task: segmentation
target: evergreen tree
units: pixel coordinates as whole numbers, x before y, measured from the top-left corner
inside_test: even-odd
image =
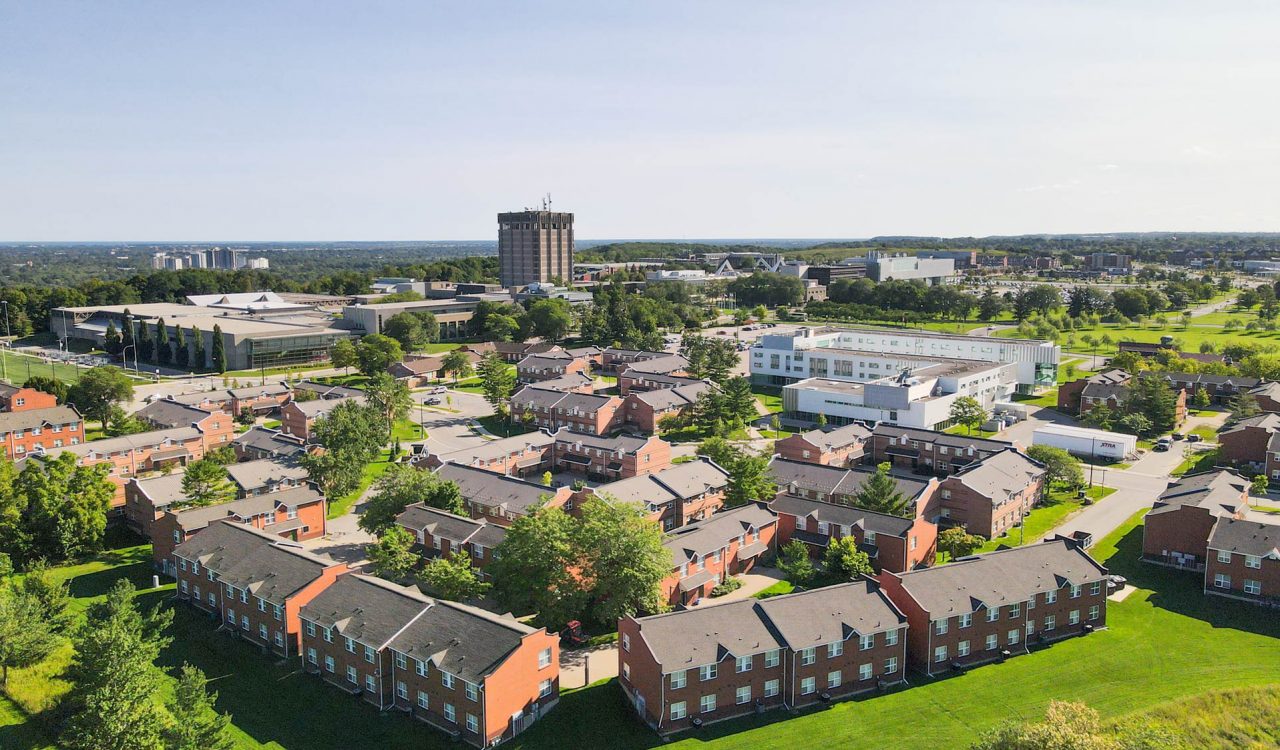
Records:
[[[15,586],[9,586],[0,581],[0,686],[7,686],[9,669],[29,667],[39,663],[49,657],[59,644],[60,640],[49,621],[39,599]]]
[[[104,335],[104,349],[108,354],[115,355],[119,355],[123,346],[121,336],[117,329],[114,321],[109,321],[108,326]]]
[[[206,458],[191,463],[183,473],[181,487],[186,499],[173,503],[173,507],[204,506],[229,502],[235,499],[237,491],[230,479],[226,468],[218,462]]]
[[[179,674],[173,698],[168,705],[172,721],[164,732],[166,750],[232,750],[236,743],[227,735],[231,717],[227,714],[219,714],[215,707],[218,694],[207,691],[207,678],[201,670],[189,664],[184,664]]]
[[[219,373],[225,373],[228,369],[226,356],[222,334],[220,326],[214,325],[212,335],[212,347],[211,351],[213,363],[213,369]]]
[[[878,465],[876,471],[865,480],[855,493],[854,504],[859,507],[878,512],[905,517],[909,517],[911,510],[909,506],[910,500],[902,493],[893,477],[889,475],[890,464],[886,462]]]
[[[154,355],[152,359],[159,364],[167,364],[171,358],[171,352],[168,332],[163,317],[157,319],[155,326]]]
[[[142,361],[148,361],[154,356],[154,346],[151,339],[150,328],[143,322],[139,322],[136,343],[136,348],[135,353],[138,359]]]
[[[191,330],[193,344],[192,353],[192,369],[201,370],[207,369],[208,365],[204,336],[202,331],[193,326]]]
[[[174,366],[184,369],[190,367],[190,355],[186,340],[184,329],[179,325],[175,327],[175,337],[173,347],[173,362]]]
[[[136,344],[134,324],[132,316],[128,308],[123,311],[123,324],[121,334],[121,353],[125,356],[125,349],[130,346]]]
[[[797,586],[802,586],[806,584],[813,578],[815,571],[813,564],[809,556],[808,549],[805,543],[797,539],[793,539],[778,552],[778,568],[783,571],[788,581]]]

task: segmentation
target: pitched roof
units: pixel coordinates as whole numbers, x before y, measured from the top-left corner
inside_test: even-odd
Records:
[[[801,490],[815,491],[825,494],[854,495],[870,477],[876,473],[876,469],[868,467],[846,468],[796,461],[775,457],[770,463],[770,470],[776,483],[789,492]],[[916,498],[929,486],[930,481],[894,474],[890,474],[899,491],[908,498]]]
[[[185,427],[193,425],[211,416],[212,412],[166,399],[160,399],[152,402],[133,414],[138,418],[162,427]]]
[[[538,631],[507,616],[502,616],[460,603],[436,600],[424,613],[401,631],[390,643],[391,648],[410,657],[431,662],[435,667],[473,683],[480,683],[502,663],[508,655],[520,646],[524,637]]]
[[[979,609],[1026,602],[1034,594],[1060,589],[1065,585],[1082,585],[1102,580],[1107,570],[1072,543],[1062,538],[955,560],[950,564],[898,574],[906,591],[934,618],[974,612]]]
[[[183,442],[200,438],[202,433],[195,427],[179,427],[157,430],[129,435],[86,442],[57,449],[47,449],[46,453],[55,454],[64,450],[83,457],[93,454],[101,455],[144,448],[154,448],[167,443]]]
[[[704,381],[692,381],[687,383],[670,388],[662,388],[646,391],[629,393],[628,398],[634,399],[646,404],[656,411],[661,411],[673,408],[680,408],[693,403],[704,393],[713,389],[712,385]]]
[[[1250,481],[1230,470],[1218,470],[1188,475],[1169,484],[1159,496],[1149,514],[1159,514],[1187,506],[1203,507],[1216,515],[1234,515],[1244,505],[1250,486]]]
[[[613,453],[630,454],[634,453],[654,440],[663,441],[655,436],[643,437],[626,434],[621,434],[610,437],[572,431],[566,427],[562,427],[551,435],[558,447],[566,447],[580,445],[585,448],[596,449]]]
[[[1215,524],[1208,540],[1208,549],[1218,550],[1280,560],[1280,518],[1272,522],[1249,519],[1220,518]]]
[[[551,446],[556,441],[553,436],[544,431],[537,431],[484,442],[473,447],[463,448],[438,455],[440,460],[460,465],[468,465],[475,461],[487,462],[507,456],[534,450],[543,450]]]
[[[1264,382],[1249,391],[1252,395],[1269,397],[1274,400],[1280,400],[1280,382],[1274,381]]]
[[[677,354],[664,354],[666,355],[641,360],[628,364],[623,373],[646,373],[669,374],[674,372],[687,370],[689,363],[685,357]]]
[[[178,472],[147,478],[131,478],[128,482],[152,502],[153,506],[158,509],[179,501],[185,499],[185,494],[182,490],[183,473]]]
[[[283,604],[289,596],[317,579],[326,568],[339,564],[330,558],[313,555],[289,543],[277,541],[271,544],[262,544],[240,559],[231,561],[226,567],[215,568],[220,582],[241,589],[248,589],[251,594],[274,604]]]
[[[637,476],[598,486],[594,490],[595,494],[607,494],[620,502],[644,503],[650,507],[663,505],[679,498],[689,499],[710,491],[722,489],[728,485],[729,473],[705,457],[697,460],[674,465],[659,472]]]
[[[1125,370],[1118,368],[1110,368],[1110,369],[1097,373],[1086,378],[1087,383],[1119,385],[1129,382],[1132,376]]]
[[[915,440],[964,450],[970,447],[985,451],[996,451],[1012,445],[1010,442],[934,431],[880,423],[871,432],[875,436],[897,439],[905,437],[909,440]]]
[[[664,545],[671,553],[674,567],[678,567],[695,558],[700,558],[723,548],[730,542],[751,529],[757,530],[776,522],[776,514],[764,505],[753,503],[718,513],[707,518],[676,529],[667,534]]]
[[[291,390],[304,390],[313,392],[325,397],[348,397],[363,396],[363,391],[345,386],[327,384],[309,380],[303,380],[291,385]]]
[[[48,425],[67,425],[81,422],[81,417],[72,407],[63,405],[58,406],[14,412],[0,412],[0,434],[21,430],[31,429]]]
[[[544,496],[554,494],[555,489],[512,477],[470,467],[445,462],[436,472],[440,478],[457,483],[464,498],[470,502],[507,511],[516,514],[522,514],[542,501]]]
[[[1275,432],[1280,429],[1280,414],[1270,412],[1266,412],[1240,420],[1229,428],[1223,431],[1223,435],[1230,434],[1242,431],[1248,428],[1257,428],[1265,430],[1269,432]]]
[[[253,448],[261,451],[273,453],[279,457],[290,456],[296,456],[306,452],[305,444],[299,439],[286,435],[278,430],[274,430],[260,426],[256,426],[235,437],[232,441],[244,448]]]
[[[812,519],[819,522],[859,528],[878,534],[904,538],[914,524],[914,519],[890,515],[860,508],[812,500],[785,493],[780,493],[770,504],[771,509],[777,513]]]
[[[1009,498],[1044,477],[1046,471],[1044,466],[1013,448],[1008,448],[977,462],[966,466],[949,477],[947,481],[960,482],[982,496],[990,499],[996,504],[1001,504]]]
[[[1158,372],[1146,372],[1139,375],[1143,377],[1154,377],[1163,379],[1170,382],[1187,383],[1193,385],[1232,386],[1236,388],[1251,389],[1257,387],[1262,381],[1258,378],[1233,375],[1216,375],[1197,373]]]
[[[422,503],[416,503],[408,506],[396,519],[396,523],[408,529],[427,532],[433,536],[440,536],[459,543],[475,542],[488,547],[493,547],[505,537],[505,529],[496,525],[462,516],[428,506]]]
[[[177,526],[187,532],[202,529],[214,522],[225,519],[246,521],[254,517],[274,512],[277,507],[295,508],[317,502],[324,498],[318,491],[306,486],[290,488],[276,492],[253,495],[226,503],[178,509],[170,512],[174,513]],[[263,531],[272,532],[272,524],[268,524]]]
[[[775,597],[761,601],[760,608],[789,647],[796,650],[844,640],[857,635],[866,635],[902,627],[906,622],[905,616],[897,609],[874,581],[862,579],[856,581],[795,594]]]
[[[557,377],[537,382],[538,387],[543,389],[564,391],[578,389],[588,385],[594,386],[594,379],[581,372],[573,372]]]
[[[1089,382],[1081,391],[1081,398],[1111,399],[1122,400],[1128,397],[1130,388],[1127,384],[1098,383]]]
[[[814,429],[800,434],[799,437],[824,452],[828,452],[842,449],[854,444],[864,442],[871,437],[871,431],[861,424],[855,422],[844,426]]]
[[[282,396],[291,393],[291,389],[286,385],[282,383],[271,383],[271,384],[248,386],[230,389],[227,393],[238,399],[246,399],[269,396],[272,397]]]
[[[215,391],[206,391],[166,396],[167,399],[183,405],[194,406],[205,403],[216,403],[221,404],[232,400],[233,397],[229,390],[217,390]]]
[[[295,462],[275,459],[261,459],[225,466],[231,480],[246,492],[282,480],[297,482],[305,481],[308,476],[307,471]]]
[[[318,399],[302,402],[291,402],[291,405],[297,408],[309,419],[317,419],[326,417],[334,408],[343,403],[349,402],[364,403],[364,397],[362,393],[360,396],[347,396],[331,399]]]
[[[394,636],[429,607],[434,601],[414,589],[401,586],[375,577],[352,573],[342,576],[300,609],[300,617],[324,628],[334,628],[340,636],[351,638],[376,649],[384,648]]]

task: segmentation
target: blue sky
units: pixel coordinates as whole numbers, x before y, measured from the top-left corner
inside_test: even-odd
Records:
[[[142,240],[487,239],[496,235],[495,212],[531,205],[549,191],[558,209],[576,211],[582,238],[861,237],[882,234],[964,235],[1145,230],[1280,230],[1276,176],[1280,171],[1279,4],[1178,2],[757,3],[85,2],[0,2],[0,240]]]

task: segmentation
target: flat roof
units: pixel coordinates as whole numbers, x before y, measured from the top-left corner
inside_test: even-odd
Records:
[[[900,328],[886,328],[867,326],[846,326],[838,327],[828,326],[823,328],[813,327],[812,332],[808,337],[803,333],[804,329],[788,334],[768,334],[772,336],[799,338],[805,338],[827,334],[852,333],[876,333],[894,335],[907,335],[926,338],[959,339],[979,341],[985,340],[997,343],[1011,343],[1032,344],[1040,346],[1057,346],[1053,342],[1046,340],[998,337],[975,336],[964,334],[955,334],[918,329]]]
[[[1055,434],[1066,436],[1091,438],[1106,439],[1117,442],[1136,441],[1137,436],[1095,429],[1053,423],[1049,423],[1035,429],[1035,433]]]

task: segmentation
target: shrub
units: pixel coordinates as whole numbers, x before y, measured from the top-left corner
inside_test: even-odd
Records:
[[[737,590],[742,587],[742,582],[736,578],[727,578],[724,582],[714,587],[710,595],[713,598],[725,595],[733,591]]]

